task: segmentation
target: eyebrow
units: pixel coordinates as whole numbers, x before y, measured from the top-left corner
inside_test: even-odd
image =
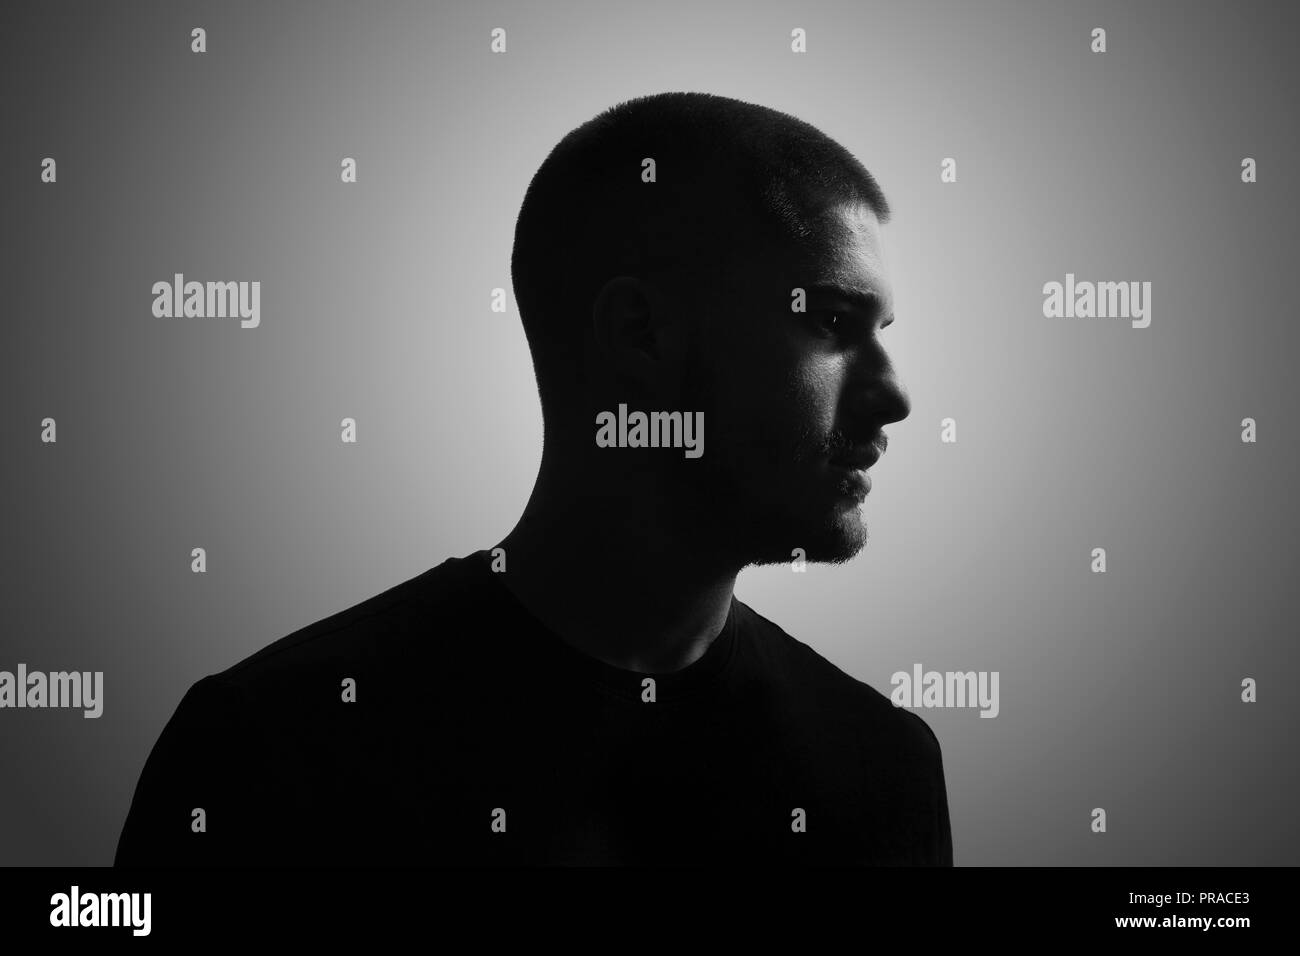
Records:
[[[833,282],[820,282],[808,286],[808,293],[840,298],[851,303],[857,308],[873,316],[877,315],[883,307],[884,303],[883,297],[874,290],[848,286]],[[892,310],[882,324],[882,328],[893,322],[895,317]]]

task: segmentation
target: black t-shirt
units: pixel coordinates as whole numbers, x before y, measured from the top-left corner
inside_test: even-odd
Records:
[[[673,674],[646,675],[616,668],[579,651],[537,621],[502,584],[485,549],[444,563],[366,601],[296,632],[189,688],[146,761],[118,846],[116,865],[303,865],[694,864],[768,863],[952,865],[952,847],[940,746],[925,721],[844,672],[733,597],[725,627],[700,658]],[[643,681],[653,676],[653,702]]]

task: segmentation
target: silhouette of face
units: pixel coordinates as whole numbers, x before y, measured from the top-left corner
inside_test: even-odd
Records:
[[[789,562],[798,548],[809,561],[842,562],[856,555],[866,544],[867,478],[835,463],[835,459],[884,451],[883,425],[906,418],[911,406],[881,342],[881,329],[893,320],[893,295],[884,263],[878,219],[867,205],[835,201],[813,207],[814,238],[800,241],[751,240],[752,249],[736,260],[702,330],[683,383],[684,408],[704,410],[705,450],[692,483],[718,547],[747,564]],[[806,290],[805,312],[792,311],[795,288]]]

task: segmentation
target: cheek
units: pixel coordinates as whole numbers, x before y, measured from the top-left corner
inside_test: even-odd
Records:
[[[705,427],[720,455],[725,452],[736,470],[771,469],[792,465],[793,460],[813,455],[833,429],[838,385],[843,371],[836,356],[816,352],[814,345],[788,329],[755,323],[749,336],[734,339],[724,357],[714,364]]]
[[[783,382],[745,394],[727,393],[725,404],[714,413],[710,437],[722,467],[742,484],[768,485],[784,473],[800,472],[806,467],[805,460],[814,455],[826,437],[829,420],[822,415],[816,401]],[[706,417],[706,431],[711,425]]]
[[[833,431],[841,373],[839,365],[834,359],[806,359],[789,369],[779,389],[782,398],[780,420],[785,423],[785,431],[800,433],[803,443],[821,441]]]

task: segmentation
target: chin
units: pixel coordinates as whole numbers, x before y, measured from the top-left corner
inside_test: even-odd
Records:
[[[807,561],[815,563],[831,563],[836,564],[845,563],[853,559],[865,548],[867,541],[866,530],[859,525],[860,531],[856,533],[846,533],[837,535],[821,542],[815,542],[812,547],[805,548]]]
[[[846,509],[841,509],[817,522],[809,523],[791,523],[794,530],[779,535],[781,541],[773,540],[777,535],[765,534],[761,543],[749,549],[747,564],[754,566],[780,564],[788,564],[796,558],[792,552],[797,548],[801,549],[805,562],[838,564],[848,562],[865,548],[868,538],[867,528],[854,502]]]

